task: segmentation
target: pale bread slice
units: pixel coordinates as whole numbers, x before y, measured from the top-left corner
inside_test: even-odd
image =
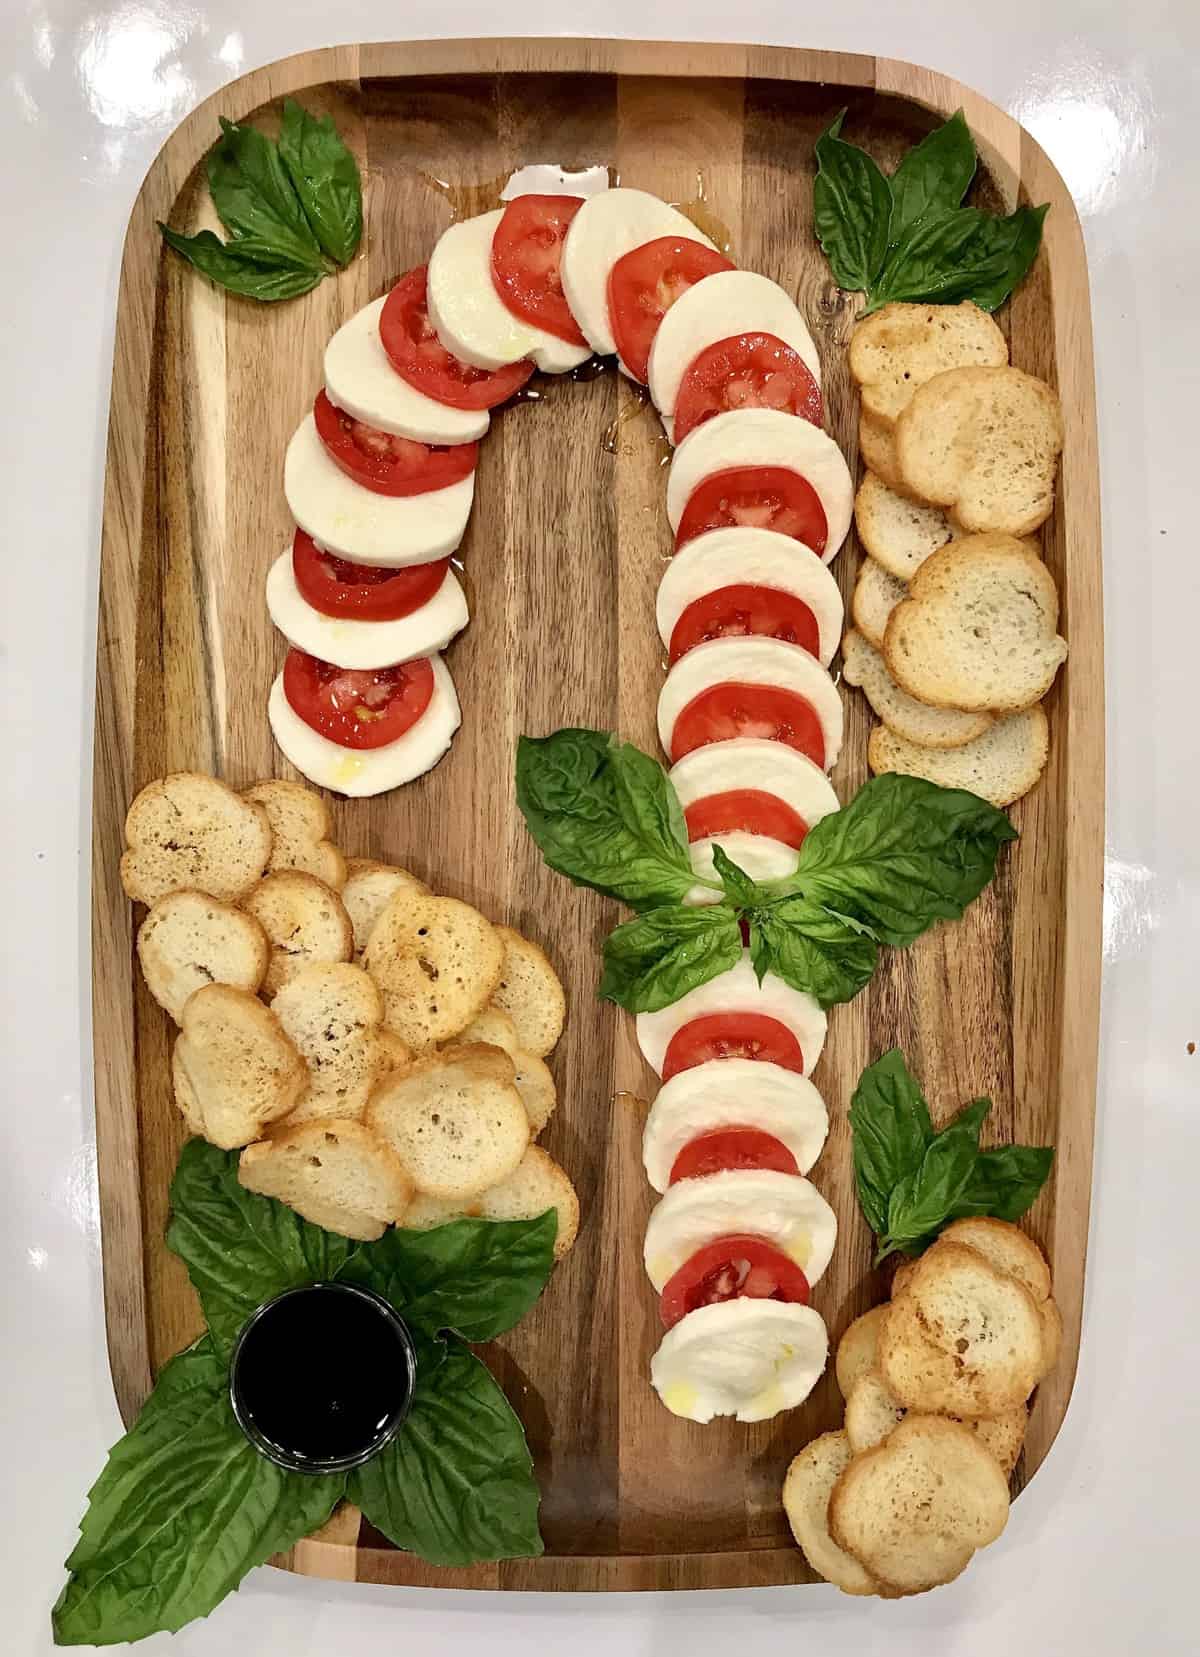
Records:
[[[515,1025],[509,1015],[494,1005],[489,1005],[481,1010],[454,1040],[460,1043],[476,1042],[499,1047],[513,1056],[521,1049]]]
[[[888,620],[893,610],[907,595],[907,584],[890,573],[871,556],[862,561],[852,597],[851,606],[852,619],[856,628],[877,650],[881,650]]]
[[[409,1060],[406,1048],[396,1053],[393,1038],[385,1043],[382,1034],[382,998],[367,972],[347,962],[316,962],[298,970],[273,998],[272,1009],[308,1066],[310,1083],[287,1118],[288,1128],[320,1118],[361,1119],[372,1089],[383,1076]]]
[[[433,896],[402,888],[395,893],[372,927],[362,961],[384,994],[384,1023],[416,1052],[458,1035],[485,1006],[500,981],[505,949],[498,930],[472,907],[456,899]]]
[[[1004,366],[1009,360],[1007,341],[993,318],[970,301],[952,305],[930,305],[899,302],[889,303],[856,325],[849,344],[849,368],[860,389],[862,410],[893,425],[919,386],[948,369],[973,366]]]
[[[1063,1337],[1063,1323],[1061,1311],[1052,1296],[1039,1304],[1043,1351],[1038,1380],[1043,1379],[1058,1363]]]
[[[199,773],[175,773],[146,785],[130,805],[125,822],[126,850],[121,858],[120,875],[126,893],[132,900],[150,905],[171,891],[190,888],[229,902],[238,900],[260,880],[270,861],[273,836],[266,811],[217,780]]]
[[[275,1016],[250,990],[214,983],[194,991],[182,1009],[180,1034],[173,1049],[172,1070],[176,1102],[192,1131],[225,1150],[246,1145],[293,1108],[309,1080],[306,1064]]]
[[[829,1498],[835,1484],[850,1463],[852,1453],[844,1432],[827,1432],[812,1440],[792,1459],[783,1486],[782,1501],[794,1538],[813,1570],[847,1594],[861,1596],[876,1594],[877,1584],[862,1564],[833,1540],[828,1525]]]
[[[244,797],[261,805],[267,812],[273,835],[273,847],[267,872],[296,869],[312,874],[336,891],[345,884],[347,871],[345,857],[331,839],[332,825],[328,806],[320,795],[299,783],[269,778],[243,791]]]
[[[968,790],[998,807],[1005,807],[1029,792],[1037,784],[1047,763],[1049,748],[1048,722],[1044,710],[1039,706],[997,720],[983,735],[956,749],[940,750],[920,746],[903,739],[881,724],[872,731],[868,745],[868,765],[874,774],[895,772],[924,778],[942,787]]]
[[[995,530],[1019,537],[1041,526],[1053,510],[1056,472],[1065,434],[1058,395],[1045,383],[1013,367],[957,367],[935,376],[916,391],[896,422],[894,452],[901,487],[921,499],[950,509],[959,525],[968,532]]]
[[[285,1203],[314,1224],[359,1241],[378,1240],[388,1225],[402,1219],[412,1196],[411,1186],[400,1163],[393,1153],[362,1125],[352,1121],[328,1120],[281,1127],[264,1140],[248,1146],[239,1160],[238,1179],[245,1188]]]
[[[897,1263],[892,1280],[891,1291],[891,1298],[897,1298],[901,1295],[917,1264],[917,1258],[896,1257]]]
[[[911,491],[901,478],[893,430],[887,423],[863,411],[859,423],[859,451],[865,466],[895,493],[910,495]]]
[[[348,859],[346,879],[341,891],[342,900],[350,916],[354,932],[354,947],[357,954],[363,954],[372,927],[397,891],[406,890],[427,893],[429,889],[426,884],[404,869],[369,859]]]
[[[243,906],[262,926],[271,944],[271,955],[261,992],[270,1000],[302,968],[317,962],[348,962],[353,949],[353,934],[349,917],[337,893],[314,876],[297,870],[285,870],[267,876],[243,900]]]
[[[563,987],[548,957],[542,948],[510,927],[496,927],[503,946],[503,965],[499,980],[492,994],[492,1004],[508,1014],[515,1025],[521,1048],[537,1057],[545,1057],[557,1043],[564,1025],[566,1007]]]
[[[178,1023],[185,1003],[192,992],[210,983],[227,983],[255,993],[264,979],[270,956],[270,945],[259,922],[239,908],[198,891],[180,890],[160,898],[150,909],[137,933],[137,950],[145,981],[155,999]]]
[[[417,1190],[454,1201],[476,1197],[514,1174],[530,1142],[529,1124],[525,1107],[515,1086],[513,1060],[500,1049],[474,1043],[414,1061],[410,1067],[385,1079],[376,1089],[367,1108],[367,1123],[398,1155]]]
[[[966,710],[1019,711],[1043,699],[1067,655],[1067,643],[1057,634],[1058,594],[1054,579],[1044,562],[1013,536],[990,533],[960,538],[928,559],[910,581],[908,598],[894,609],[886,627],[883,651],[892,678],[912,696],[929,705]]]
[[[842,641],[842,677],[846,683],[861,688],[874,712],[896,735],[924,747],[946,749],[960,747],[982,735],[995,721],[987,712],[962,712],[945,707],[932,707],[918,700],[896,684],[882,655],[859,633],[850,630]]]
[[[530,1144],[516,1170],[504,1180],[475,1197],[459,1203],[419,1193],[404,1218],[405,1228],[427,1230],[464,1216],[493,1220],[520,1220],[536,1218],[550,1208],[556,1209],[558,1225],[554,1250],[556,1261],[567,1253],[577,1237],[579,1221],[579,1201],[573,1186],[565,1171],[540,1147]]]
[[[875,472],[869,470],[862,480],[855,499],[855,522],[859,537],[866,552],[885,570],[900,581],[907,582],[926,559],[954,538],[955,526],[943,508],[923,504],[900,494]]]
[[[855,1454],[862,1453],[885,1441],[909,1412],[893,1397],[878,1370],[870,1370],[858,1378],[846,1399],[844,1430]],[[951,1417],[972,1432],[996,1459],[1006,1474],[1012,1473],[1022,1447],[1028,1418],[1025,1404],[1020,1404],[994,1418],[973,1418]]]
[[[875,1366],[878,1330],[888,1308],[883,1304],[871,1308],[848,1325],[837,1345],[835,1360],[835,1371],[838,1386],[844,1400],[848,1398],[856,1381]]]
[[[1042,1303],[1050,1297],[1052,1284],[1050,1268],[1045,1256],[1035,1241],[1013,1223],[989,1215],[955,1220],[941,1231],[939,1240],[958,1242],[974,1248],[988,1259],[992,1265],[1021,1281],[1037,1302]]]
[[[552,1073],[543,1059],[518,1048],[510,1056],[514,1066],[514,1083],[525,1107],[528,1119],[531,1139],[537,1139],[546,1126],[556,1107],[557,1097],[556,1085]]]

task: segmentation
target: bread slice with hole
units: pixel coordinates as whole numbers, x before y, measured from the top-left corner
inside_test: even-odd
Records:
[[[844,1430],[855,1454],[862,1453],[885,1441],[909,1413],[893,1396],[877,1370],[872,1369],[859,1376],[846,1399]],[[972,1418],[952,1417],[970,1430],[997,1460],[1006,1475],[1012,1472],[1022,1448],[1028,1418],[1025,1404],[1020,1404],[994,1418]]]
[[[120,862],[120,877],[130,899],[150,905],[173,890],[197,890],[227,902],[237,901],[253,888],[267,868],[272,851],[272,832],[266,811],[217,780],[199,773],[176,773],[147,784],[130,804],[125,823],[126,850]]]
[[[343,887],[347,873],[345,857],[331,839],[332,825],[329,809],[324,799],[312,789],[291,781],[272,779],[259,782],[244,791],[244,797],[261,805],[267,813],[273,835],[273,847],[267,872],[294,869],[312,874],[336,891]]]
[[[955,749],[934,749],[911,743],[881,724],[872,731],[868,744],[868,765],[874,774],[893,772],[924,778],[946,788],[965,789],[1001,808],[1026,795],[1039,781],[1049,756],[1049,728],[1044,710],[1039,706],[997,719],[981,736]]]
[[[875,419],[894,425],[918,388],[946,370],[967,367],[1007,366],[1009,359],[1007,340],[991,316],[968,300],[956,305],[930,305],[901,302],[889,303],[856,325],[849,344],[849,367],[861,393],[861,408]]]
[[[895,682],[882,655],[859,633],[852,631],[846,634],[842,644],[843,678],[846,683],[861,688],[873,710],[888,728],[904,739],[928,748],[949,749],[959,747],[983,734],[994,722],[987,712],[963,712],[944,707],[932,707],[910,695]]]
[[[852,1452],[844,1432],[826,1432],[811,1441],[791,1460],[782,1491],[783,1505],[795,1540],[813,1570],[847,1594],[860,1596],[873,1595],[879,1587],[864,1566],[835,1542],[829,1530],[828,1517],[830,1493],[851,1462]]]
[[[500,979],[505,950],[497,929],[476,910],[459,900],[400,889],[392,897],[371,930],[362,962],[381,989],[384,1001],[384,1023],[416,1052],[457,1036],[486,1005]]]
[[[577,1237],[579,1222],[579,1201],[569,1176],[541,1147],[530,1144],[516,1170],[504,1180],[473,1198],[457,1202],[418,1193],[403,1222],[406,1228],[428,1230],[457,1218],[472,1217],[498,1221],[532,1219],[554,1207],[558,1225],[554,1250],[556,1261],[567,1253]]]
[[[995,1267],[1022,1282],[1037,1302],[1044,1302],[1050,1296],[1052,1284],[1050,1267],[1044,1254],[1035,1241],[1013,1223],[990,1216],[960,1218],[946,1226],[940,1234],[939,1240],[957,1242],[976,1249]]]
[[[197,891],[183,890],[166,894],[151,907],[137,934],[137,951],[144,978],[153,996],[178,1024],[188,996],[208,983],[223,983],[256,993],[264,978],[270,957],[270,944],[258,921],[237,907]]]
[[[883,569],[901,581],[907,582],[927,558],[951,541],[956,533],[954,524],[941,507],[922,504],[899,493],[875,472],[867,472],[860,485],[855,500],[855,524],[864,549]]]
[[[960,538],[927,560],[910,581],[908,597],[890,614],[882,651],[894,680],[912,696],[929,705],[966,710],[1022,711],[1044,698],[1068,652],[1066,642],[1056,633],[1059,604],[1055,580],[1042,560],[1012,536],[990,533]]]
[[[503,944],[503,961],[501,974],[492,996],[492,1004],[508,1014],[514,1023],[521,1049],[537,1057],[545,1057],[557,1044],[563,1029],[566,1007],[563,987],[545,951],[538,945],[509,926],[495,928]]]
[[[852,597],[851,612],[854,625],[876,650],[881,650],[888,620],[893,610],[907,595],[907,584],[890,573],[871,556],[862,561]]]
[[[411,1185],[398,1158],[367,1129],[357,1122],[328,1120],[283,1126],[263,1140],[247,1147],[239,1160],[238,1178],[243,1187],[287,1204],[313,1224],[359,1241],[378,1240],[388,1225],[402,1219],[412,1197]]]
[[[270,999],[304,967],[319,962],[348,962],[353,949],[353,933],[349,917],[337,893],[314,876],[295,870],[286,870],[266,876],[243,900],[243,907],[261,924],[271,944],[271,955],[261,992]]]
[[[288,1127],[321,1118],[361,1119],[372,1089],[385,1075],[409,1060],[406,1048],[400,1057],[382,1037],[382,998],[367,972],[349,962],[317,962],[299,969],[278,992],[271,1005],[288,1036],[307,1063],[310,1083],[287,1118]]]
[[[292,1110],[308,1083],[307,1066],[275,1015],[249,990],[213,983],[196,990],[185,1003],[181,1015],[181,1032],[173,1048],[172,1069],[176,1102],[191,1130],[225,1150],[245,1145],[260,1137],[266,1127]]]
[[[513,1061],[502,1049],[471,1043],[414,1061],[408,1069],[385,1079],[374,1091],[367,1109],[367,1123],[395,1150],[417,1190],[456,1202],[475,1197],[514,1174],[531,1140],[527,1112],[515,1085]]]
[[[369,859],[348,859],[346,878],[340,894],[353,926],[355,952],[360,955],[365,949],[372,927],[391,899],[400,890],[428,893],[429,888],[415,876],[402,868]]]
[[[917,390],[900,415],[895,426],[895,460],[902,487],[922,500],[948,508],[959,525],[968,532],[996,531],[1023,537],[1046,521],[1053,508],[1057,467],[1065,433],[1058,395],[1042,381],[1011,367],[956,367],[933,377]]]
[[[848,1399],[855,1382],[864,1374],[875,1366],[877,1334],[887,1310],[885,1303],[873,1307],[850,1323],[838,1342],[835,1358],[835,1370],[838,1387],[844,1399]]]

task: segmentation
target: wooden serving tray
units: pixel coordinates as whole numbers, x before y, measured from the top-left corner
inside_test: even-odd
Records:
[[[126,241],[118,310],[104,514],[95,737],[93,925],[96,1103],[109,1352],[118,1402],[130,1420],[164,1360],[198,1331],[198,1310],[181,1267],[162,1245],[169,1179],[185,1132],[170,1094],[170,1026],[136,972],[133,913],[117,879],[125,806],[146,780],[177,768],[208,770],[237,785],[290,771],[271,741],[264,703],[285,647],[267,619],[262,580],[292,530],[281,485],[284,448],[321,384],[322,349],[337,325],[426,256],[452,216],[493,207],[503,177],[524,161],[609,162],[625,181],[687,205],[742,263],[796,292],[822,352],[828,425],[855,465],[857,408],[844,350],[857,304],[838,293],[810,229],[813,142],[847,103],[847,134],[888,161],[961,105],[986,161],[976,195],[985,206],[1050,201],[1043,254],[1001,318],[1016,364],[1058,385],[1067,426],[1058,502],[1043,552],[1059,583],[1071,658],[1049,699],[1053,755],[1043,784],[1013,812],[1022,837],[968,917],[886,957],[871,987],[834,1015],[817,1078],[834,1124],[815,1177],[841,1222],[834,1262],[813,1296],[832,1336],[887,1291],[854,1197],[846,1107],[863,1065],[898,1042],[943,1116],[980,1092],[993,1096],[992,1137],[1058,1145],[1054,1174],[1030,1221],[1052,1259],[1066,1329],[1062,1362],[1038,1392],[1018,1480],[1040,1465],[1066,1412],[1078,1352],[1092,1154],[1100,961],[1104,747],[1100,544],[1089,303],[1081,230],[1065,186],[1033,139],[990,103],[936,73],[867,56],[752,47],[560,39],[379,44],[299,55],[236,80],[190,115],[161,150],[136,201]],[[653,1093],[626,1015],[594,999],[600,944],[617,908],[546,871],[513,803],[515,738],[573,723],[615,728],[652,752],[662,664],[652,605],[668,544],[663,443],[651,413],[635,418],[631,389],[608,372],[588,383],[539,382],[537,400],[500,412],[481,451],[473,520],[463,547],[473,622],[448,655],[465,715],[451,754],[429,777],[377,800],[335,804],[336,836],[350,853],[393,859],[543,941],[568,984],[571,1018],[553,1063],[562,1101],[544,1142],[577,1181],[585,1219],[578,1243],[531,1317],[488,1356],[526,1425],[543,1492],[544,1557],[457,1572],[429,1568],[344,1515],[281,1562],[308,1573],[395,1583],[538,1589],[699,1588],[812,1580],[780,1511],[781,1477],[796,1449],[841,1418],[832,1367],[804,1408],[760,1426],[687,1424],[664,1411],[647,1381],[660,1324],[640,1256],[652,1196],[640,1166],[641,1097]],[[209,220],[201,160],[217,134],[217,116],[262,117],[286,93],[332,115],[359,157],[367,190],[367,238],[354,265],[301,300],[269,307],[224,296],[161,246],[156,219],[190,230]],[[847,693],[847,743],[833,780],[844,799],[865,779],[866,703]],[[833,566],[848,598],[861,553],[852,538]]]

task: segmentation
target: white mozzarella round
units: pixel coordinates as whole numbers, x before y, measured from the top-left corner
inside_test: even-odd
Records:
[[[669,648],[674,628],[689,605],[725,587],[744,584],[760,586],[791,594],[809,607],[817,623],[821,666],[828,666],[840,644],[845,611],[836,581],[821,558],[801,542],[771,530],[734,526],[711,530],[689,541],[671,558],[659,586],[656,605],[657,623],[664,646]]]
[[[748,409],[717,415],[692,431],[676,449],[668,474],[667,511],[672,531],[676,530],[685,507],[694,490],[710,475],[736,467],[771,466],[795,471],[808,482],[820,500],[827,521],[827,537],[822,559],[828,564],[843,543],[852,519],[854,493],[852,480],[843,455],[831,437],[808,421],[778,410]]]
[[[266,600],[272,622],[294,646],[345,669],[376,669],[439,653],[469,620],[465,595],[453,572],[448,570],[438,591],[415,611],[399,619],[382,621],[335,618],[312,607],[295,582],[292,550],[290,545],[273,564],[266,581]]]
[[[801,1050],[806,1074],[811,1075],[823,1049],[827,1024],[826,1014],[812,995],[796,990],[769,971],[759,983],[748,951],[743,951],[741,960],[731,968],[690,991],[669,1006],[656,1012],[637,1014],[636,1037],[645,1060],[660,1076],[668,1047],[676,1033],[692,1021],[714,1014],[747,1012],[775,1019],[793,1034]]]
[[[660,1292],[668,1281],[697,1251],[727,1235],[748,1235],[766,1240],[800,1267],[811,1286],[817,1283],[828,1265],[836,1241],[837,1221],[833,1210],[809,1179],[772,1170],[731,1170],[696,1179],[687,1179],[670,1186],[652,1210],[645,1235],[644,1265],[655,1290]]]
[[[681,1151],[698,1136],[726,1128],[753,1128],[772,1135],[790,1150],[801,1174],[806,1174],[819,1157],[828,1133],[828,1113],[821,1095],[808,1079],[773,1063],[737,1058],[712,1060],[676,1074],[662,1086],[649,1111],[643,1134],[643,1159],[648,1181],[660,1194],[668,1190],[672,1168]]]
[[[282,672],[273,683],[268,702],[269,721],[277,744],[291,764],[314,784],[351,797],[371,797],[402,785],[433,768],[449,748],[461,721],[460,706],[450,674],[440,656],[432,657],[434,684],[432,699],[421,717],[396,741],[372,750],[353,750],[335,743],[314,730],[293,710],[284,693]]]
[[[324,360],[325,390],[330,401],[355,419],[383,431],[433,445],[456,445],[483,438],[489,427],[489,412],[458,409],[429,398],[412,386],[393,368],[380,340],[379,319],[386,301],[383,297],[363,308],[338,329],[327,345]]]
[[[326,451],[311,414],[306,416],[289,444],[285,461],[284,489],[291,515],[321,548],[349,561],[385,568],[402,568],[443,558],[456,551],[465,530],[473,501],[474,473],[447,487],[413,496],[388,496],[372,491],[343,472]]]
[[[609,278],[614,264],[626,254],[649,241],[669,236],[686,238],[713,249],[714,244],[679,210],[645,191],[615,187],[588,199],[574,218],[565,238],[561,268],[562,287],[574,319],[596,353],[609,356],[617,352],[608,306]]]
[[[507,202],[527,194],[550,195],[563,195],[585,199],[609,188],[609,171],[607,165],[598,163],[576,171],[567,169],[556,163],[530,163],[518,169],[511,175],[500,193],[500,200]]]
[[[719,844],[727,856],[745,873],[756,881],[764,882],[783,879],[795,872],[799,859],[798,851],[787,844],[772,837],[740,830],[730,830],[689,842],[689,855],[692,867],[700,882],[716,882],[716,888],[710,884],[698,884],[687,891],[681,901],[690,906],[707,906],[722,902],[723,894],[716,868],[713,848]]]
[[[667,1331],[651,1361],[651,1382],[666,1407],[677,1416],[704,1424],[718,1415],[731,1415],[741,1422],[765,1421],[804,1402],[825,1370],[828,1357],[828,1335],[823,1319],[809,1306],[769,1300],[742,1298],[695,1309]]]
[[[824,738],[824,770],[831,770],[838,757],[843,738],[843,708],[840,695],[829,673],[809,653],[798,646],[762,636],[716,639],[697,646],[678,660],[670,670],[661,691],[658,706],[658,732],[663,749],[672,756],[675,725],[681,713],[702,693],[720,684],[746,684],[770,686],[795,693],[807,700],[817,714]]]
[[[440,237],[429,259],[427,281],[427,312],[443,346],[458,359],[480,369],[492,371],[529,357],[541,371],[552,374],[566,372],[586,361],[591,354],[589,346],[578,347],[517,317],[504,303],[496,289],[492,271],[492,242],[504,208],[454,223]]]
[[[649,357],[648,379],[651,396],[669,431],[681,382],[687,370],[701,353],[718,342],[751,332],[771,334],[793,348],[820,386],[821,378],[820,361],[812,337],[796,304],[781,286],[762,275],[745,269],[715,273],[689,288],[667,311],[653,341]]]

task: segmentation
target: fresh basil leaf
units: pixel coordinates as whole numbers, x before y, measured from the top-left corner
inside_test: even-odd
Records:
[[[851,999],[867,984],[877,964],[878,945],[859,923],[797,895],[755,912],[752,923],[752,956],[761,981],[760,961],[793,988],[814,996],[824,1009]]]
[[[844,808],[821,819],[805,836],[792,884],[808,898],[866,924],[883,944],[906,946],[938,919],[957,919],[992,878],[1000,845],[1018,835],[1002,812],[966,791],[945,789],[923,779],[887,773],[868,781]]]
[[[520,738],[516,769],[516,797],[529,830],[549,866],[574,881],[623,900],[637,908],[680,901],[698,880],[691,868],[681,807],[663,768],[641,752],[601,731],[567,728],[541,739]]]
[[[1054,1148],[1010,1145],[979,1152],[970,1180],[956,1202],[951,1219],[985,1215],[1013,1222],[1021,1218],[1033,1204],[1049,1176],[1054,1156]]]
[[[495,1221],[466,1218],[421,1233],[393,1227],[350,1259],[339,1277],[372,1289],[389,1301],[411,1325],[433,1334],[449,1329],[471,1342],[486,1342],[512,1328],[536,1303],[553,1266],[557,1213],[552,1209],[533,1220]]]
[[[657,1011],[736,964],[743,950],[738,916],[726,904],[694,907],[674,906],[654,909],[614,929],[604,943],[604,970],[598,994],[634,1013]]]
[[[977,1158],[982,1122],[991,1108],[991,1100],[979,1099],[964,1109],[950,1125],[938,1132],[927,1146],[919,1166],[898,1181],[890,1193],[884,1232],[880,1234],[876,1264],[899,1248],[919,1252],[954,1214],[955,1206],[971,1181]]]
[[[970,207],[931,213],[893,250],[870,297],[869,311],[892,301],[954,303],[969,299],[988,312],[997,308],[1027,273],[1038,251],[1046,206],[1019,209],[1007,217],[991,216]]]
[[[363,1245],[308,1223],[286,1205],[246,1190],[237,1180],[238,1152],[224,1152],[194,1137],[182,1149],[170,1191],[171,1216],[166,1235],[167,1244],[183,1261],[198,1295],[217,1351],[228,1354],[244,1321],[256,1307],[286,1289],[306,1283],[337,1278]]]
[[[310,226],[276,145],[255,128],[220,118],[222,137],[208,154],[207,172],[210,193],[220,220],[234,239],[249,239],[271,248],[290,264],[319,271],[324,269],[320,246]]]
[[[66,1564],[71,1574],[52,1612],[54,1639],[58,1645],[103,1645],[137,1640],[158,1630],[174,1631],[209,1612],[254,1567],[324,1523],[343,1492],[346,1478],[288,1474],[258,1454],[239,1430],[229,1400],[226,1362],[207,1336],[167,1364],[135,1424],[113,1450],[91,1493],[79,1540]]]
[[[846,114],[844,109],[817,141],[815,151],[818,168],[813,190],[814,228],[839,286],[849,291],[870,289],[882,268],[887,251],[893,195],[887,179],[869,154],[839,137]]]
[[[746,906],[755,904],[760,891],[757,883],[729,858],[720,843],[714,842],[713,849],[714,865],[728,898],[736,905]]]
[[[358,248],[363,226],[361,179],[354,157],[342,140],[329,114],[318,119],[289,97],[283,104],[278,150],[305,216],[323,252],[342,266],[348,263]]]
[[[451,1339],[441,1365],[430,1375],[420,1361],[412,1410],[400,1431],[382,1453],[349,1475],[347,1494],[371,1523],[397,1545],[436,1565],[459,1566],[489,1560],[540,1555],[543,1550],[537,1519],[539,1494],[521,1425],[488,1369],[460,1343]]]
[[[977,162],[976,147],[961,109],[931,132],[904,156],[890,178],[893,204],[889,230],[889,243],[895,246],[928,214],[958,208],[975,174]]]
[[[921,1089],[909,1071],[901,1051],[895,1047],[863,1071],[852,1099],[848,1117],[853,1133],[853,1159],[859,1202],[872,1229],[880,1238],[885,1234],[891,1193],[901,1180],[913,1174],[919,1167],[934,1133],[927,1105]]]
[[[279,264],[248,250],[250,244],[237,241],[222,243],[212,231],[206,230],[192,237],[183,236],[160,222],[159,228],[167,244],[218,285],[242,296],[264,301],[274,301],[296,297],[311,290],[322,280],[323,270],[307,265]]]

